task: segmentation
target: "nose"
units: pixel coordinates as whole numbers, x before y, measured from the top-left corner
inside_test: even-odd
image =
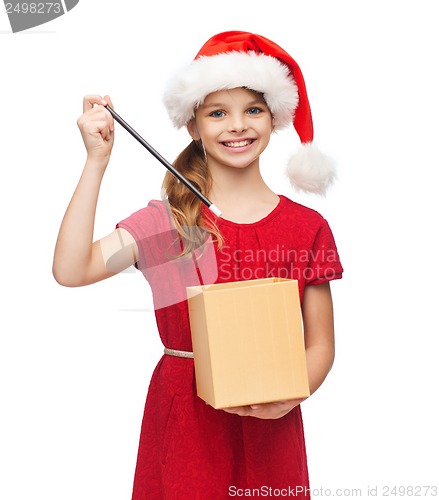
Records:
[[[247,130],[248,126],[246,122],[245,115],[243,115],[239,113],[240,114],[235,114],[231,115],[229,128],[230,132],[237,133],[242,133]]]

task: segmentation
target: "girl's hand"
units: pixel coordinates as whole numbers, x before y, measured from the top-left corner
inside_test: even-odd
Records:
[[[77,123],[81,133],[87,152],[89,158],[102,160],[108,160],[110,156],[114,142],[114,121],[112,115],[104,106],[109,105],[113,107],[110,97],[107,95],[103,98],[98,95],[86,95],[83,100],[83,114],[78,118]]]
[[[284,416],[306,399],[305,397],[301,399],[298,399],[253,405],[244,406],[227,408],[223,409],[224,411],[241,416],[249,416],[262,419],[277,419]]]

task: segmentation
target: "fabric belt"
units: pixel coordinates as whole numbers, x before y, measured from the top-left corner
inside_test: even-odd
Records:
[[[165,347],[164,349],[164,353],[171,356],[185,358],[194,358],[194,356],[193,352],[179,350],[171,349]]]

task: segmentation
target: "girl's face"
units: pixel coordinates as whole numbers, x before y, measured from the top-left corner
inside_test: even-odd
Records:
[[[266,149],[273,130],[272,115],[261,94],[242,88],[235,88],[230,90],[217,91],[208,95],[201,106],[196,110],[194,119],[188,123],[188,131],[194,140],[201,140],[205,149],[209,166],[213,163],[236,168],[244,168],[257,162],[261,153]]]

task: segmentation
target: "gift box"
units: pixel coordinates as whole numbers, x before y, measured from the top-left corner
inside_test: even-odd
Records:
[[[197,392],[199,397],[216,409],[237,406],[300,398],[309,396],[309,390],[298,284],[296,280],[276,278],[262,279],[187,287],[188,305],[194,357]]]

